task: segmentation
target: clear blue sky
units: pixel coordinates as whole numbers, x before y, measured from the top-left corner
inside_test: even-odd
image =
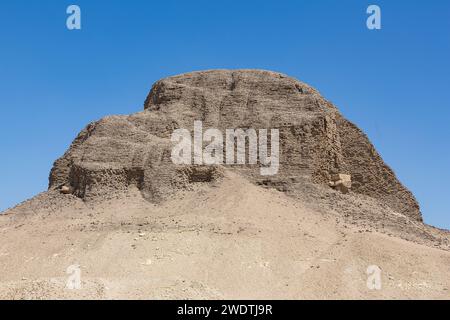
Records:
[[[450,0],[421,1],[302,0],[288,1],[156,1],[80,0],[68,1],[6,0],[0,2],[0,102],[1,108],[0,211],[46,189],[49,171],[54,160],[62,155],[78,132],[90,122],[110,114],[127,114],[141,110],[145,98],[153,82],[163,77],[195,70],[218,68],[260,68],[283,72],[311,84],[340,108],[343,114],[367,133],[385,160],[395,171],[403,183],[414,192],[420,202],[426,223],[450,229],[450,153],[449,148],[450,128]],[[69,31],[66,27],[66,7],[71,4],[80,5],[82,12],[82,31]],[[382,31],[369,31],[366,27],[366,8],[372,3],[382,8]]]

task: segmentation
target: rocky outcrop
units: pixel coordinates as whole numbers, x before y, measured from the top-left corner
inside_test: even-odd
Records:
[[[170,157],[172,145],[169,137],[175,129],[184,128],[192,130],[194,121],[201,120],[204,128],[216,128],[224,131],[233,128],[280,129],[280,168],[278,174],[272,177],[263,177],[259,174],[258,165],[233,165],[228,168],[240,173],[259,185],[271,185],[276,184],[286,186],[299,177],[304,181],[327,187],[334,174],[346,174],[352,177],[351,192],[361,193],[380,200],[396,211],[417,220],[421,220],[419,206],[411,193],[400,183],[391,169],[385,164],[368,139],[357,127],[342,117],[337,109],[314,89],[303,83],[279,73],[256,70],[213,70],[185,74],[164,79],[154,84],[144,104],[144,112],[126,116],[110,116],[91,124],[80,133],[64,156],[55,162],[50,175],[50,189],[68,187],[77,196],[87,200],[109,193],[127,189],[132,185],[138,188],[149,201],[160,201],[166,199],[178,188],[188,188],[192,183],[212,181],[220,176],[220,169],[216,167],[181,166],[172,164]]]

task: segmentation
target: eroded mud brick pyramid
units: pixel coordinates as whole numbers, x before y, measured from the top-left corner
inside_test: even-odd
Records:
[[[280,73],[257,70],[212,70],[184,74],[163,79],[154,84],[145,102],[143,112],[125,116],[109,116],[88,125],[73,142],[69,150],[55,162],[50,175],[50,189],[70,188],[71,193],[88,201],[112,192],[124,191],[132,185],[138,188],[148,201],[160,201],[168,198],[176,189],[188,187],[192,182],[213,180],[220,175],[220,169],[212,167],[178,166],[171,162],[171,135],[176,128],[193,129],[194,121],[201,120],[205,129],[209,127],[223,130],[236,128],[279,129],[280,137],[280,162],[278,175],[262,177],[256,165],[223,166],[245,176],[254,183],[267,186],[273,186],[283,191],[296,189],[298,184],[312,183],[328,188],[334,174],[350,174],[352,181],[351,193],[366,195],[381,201],[396,211],[417,220],[422,220],[419,207],[413,195],[399,182],[394,173],[383,161],[365,134],[340,114],[336,107],[322,97],[319,92],[304,83]]]

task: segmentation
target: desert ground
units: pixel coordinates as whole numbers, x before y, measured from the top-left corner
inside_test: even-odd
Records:
[[[2,241],[0,248],[0,298],[5,299],[450,299],[450,253],[448,248],[438,248],[401,239],[400,236],[377,231],[362,222],[348,221],[338,214],[316,212],[305,203],[293,199],[278,191],[255,186],[235,174],[227,172],[223,178],[213,186],[201,183],[192,190],[177,193],[173,199],[161,205],[152,205],[142,198],[137,190],[131,190],[127,196],[113,197],[105,203],[88,206],[74,196],[55,193],[52,198],[45,194],[45,201],[64,202],[64,207],[27,214],[9,214],[0,217],[0,234]],[[367,267],[375,265],[381,269],[381,289],[368,289]],[[66,285],[70,275],[66,273],[70,265],[79,265],[81,272],[81,288],[69,289]],[[441,231],[440,236],[448,240],[448,233]],[[428,232],[439,233],[431,228]]]

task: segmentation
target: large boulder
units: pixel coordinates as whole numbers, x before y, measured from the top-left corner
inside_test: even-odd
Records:
[[[345,194],[349,193],[350,190],[352,185],[351,179],[351,175],[345,174],[334,174],[331,176],[331,180],[329,184],[330,186],[331,187]]]

